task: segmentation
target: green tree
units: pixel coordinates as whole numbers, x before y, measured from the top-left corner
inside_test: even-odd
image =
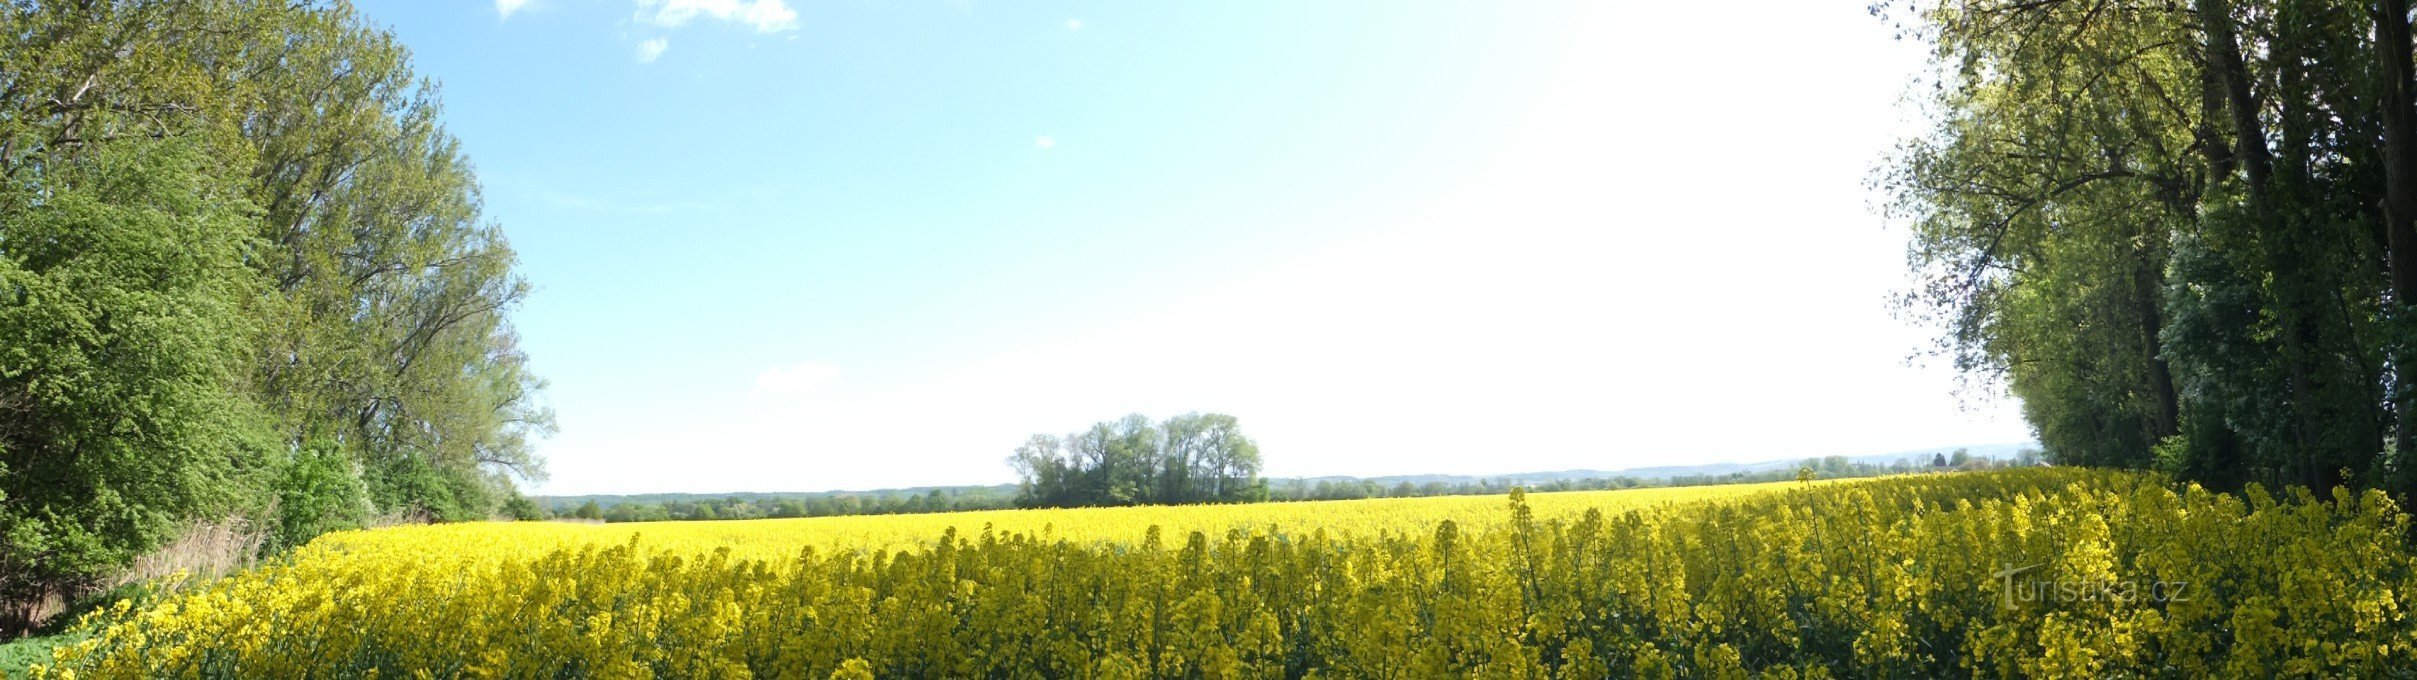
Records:
[[[1934,129],[1910,141],[1878,177],[1893,216],[1912,228],[1911,260],[1920,283],[1905,299],[1906,312],[1941,329],[1939,352],[1982,383],[2004,380],[2054,462],[2141,467],[2156,464],[2223,487],[2251,480],[2325,487],[2345,482],[2397,485],[2405,500],[2417,468],[2397,458],[2407,438],[2417,324],[2403,303],[2417,293],[2416,181],[2406,3],[2306,0],[2002,3],[1942,0],[1889,3],[1877,8],[1935,47]]]
[[[1036,433],[1009,458],[1010,466],[1019,474],[1019,496],[1023,498],[1026,505],[1041,506],[1057,506],[1070,504],[1074,472],[1072,466],[1065,456],[1063,441],[1055,436]]]
[[[516,521],[535,521],[547,519],[549,515],[545,508],[527,497],[515,494],[502,505],[501,512],[503,517]]]
[[[12,605],[87,581],[156,542],[158,529],[198,514],[273,514],[290,545],[312,531],[353,522],[351,503],[285,505],[286,473],[347,471],[379,513],[483,520],[516,495],[514,482],[543,475],[529,442],[551,431],[552,419],[507,316],[528,291],[499,227],[483,217],[477,180],[458,144],[441,126],[435,88],[413,73],[406,49],[343,2],[129,0],[124,2],[15,2],[0,7],[0,261],[0,337],[0,504],[1,599]],[[336,514],[321,519],[290,516],[304,506]]]
[[[257,212],[199,135],[178,131],[165,139],[134,138],[62,149],[42,158],[18,157],[18,168],[40,165],[41,183],[0,183],[0,600],[22,604],[89,585],[162,541],[187,517],[235,511],[254,502],[246,496],[273,447],[262,411],[242,396],[254,340],[249,307],[262,296],[261,280],[242,265],[254,245],[250,218]],[[16,616],[0,619],[0,636],[32,623],[13,606]],[[106,135],[114,128],[96,125],[83,134]]]
[[[294,451],[284,462],[276,483],[276,524],[267,547],[275,551],[297,547],[324,533],[361,527],[367,522],[371,510],[366,489],[353,462],[330,442],[315,442],[310,446]]]
[[[1107,447],[1109,464],[1104,472],[1107,486],[1107,497],[1113,505],[1163,502],[1158,494],[1157,481],[1165,466],[1161,461],[1163,436],[1147,416],[1132,413],[1109,426],[1111,432]]]
[[[1171,504],[1266,499],[1269,490],[1257,477],[1261,462],[1256,444],[1240,433],[1237,420],[1228,415],[1191,413],[1154,423],[1138,413],[1065,436],[1034,435],[1016,449],[1007,462],[1019,475],[1017,503],[1025,506],[1053,507],[1147,503]],[[936,496],[926,499],[925,507],[946,508],[950,502]]]

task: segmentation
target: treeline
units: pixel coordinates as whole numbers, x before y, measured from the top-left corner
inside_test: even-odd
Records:
[[[1823,479],[1847,478],[1940,471],[1978,471],[2036,466],[2044,460],[2034,451],[2026,450],[2011,458],[1999,459],[1972,455],[1968,450],[1960,449],[1928,459],[1904,458],[1886,463],[1861,462],[1842,456],[1804,459],[1798,466],[1750,472],[1678,475],[1663,477],[1626,475],[1538,480],[1509,477],[1462,482],[1384,482],[1357,479],[1283,480],[1270,483],[1270,501],[1305,501],[1485,495],[1504,494],[1515,488],[1536,492],[1615,490],[1654,487],[1677,487],[1776,482],[1796,479],[1801,470]]]
[[[1240,502],[1267,499],[1267,488],[1258,476],[1262,461],[1256,444],[1240,433],[1237,419],[1229,415],[1190,413],[1155,423],[1139,413],[1063,436],[1034,435],[1007,460],[1019,475],[1017,504],[1026,507],[1057,507]]]
[[[500,228],[482,216],[478,183],[457,141],[440,126],[435,86],[414,74],[406,48],[344,4],[275,0],[0,3],[0,637],[29,625],[37,603],[91,586],[199,518],[243,517],[266,532],[271,551],[377,516],[484,519],[515,497],[513,478],[541,474],[527,442],[552,427],[507,315],[528,292]]]
[[[2342,483],[2388,488],[2406,500],[2417,484],[2417,307],[2417,109],[2414,105],[2409,10],[2405,0],[2215,0],[2132,2],[1923,0],[1874,6],[1934,48],[1933,129],[1909,142],[1877,178],[1893,218],[1911,227],[1910,261],[1920,284],[1904,298],[1906,312],[1943,330],[1937,350],[1964,371],[2005,382],[2055,462],[2161,469],[2224,488],[2254,481],[2326,488]]]
[[[945,489],[934,488],[916,492],[821,493],[790,496],[677,499],[601,503],[595,499],[585,499],[567,506],[557,505],[547,508],[554,517],[612,522],[748,519],[904,514],[1004,509],[1016,507],[1017,497],[1013,491],[1001,492],[989,486]]]
[[[1811,471],[1816,478],[1829,479],[1945,471],[1980,471],[2036,466],[2044,461],[2036,449],[2024,449],[2007,458],[1990,458],[1959,449],[1925,458],[1909,457],[1883,463],[1858,461],[1842,456],[1805,459],[1796,465],[1757,471],[1661,476],[1625,475],[1540,480],[1515,476],[1449,482],[1343,478],[1258,480],[1252,487],[1265,489],[1264,501],[1282,502],[1485,495],[1500,495],[1516,488],[1537,492],[1607,490],[1776,482],[1797,479],[1800,471]],[[725,520],[931,513],[1006,509],[1027,506],[1022,485],[898,489],[856,492],[740,493],[718,498],[687,494],[539,498],[525,514],[509,513],[520,519],[561,519],[614,522]]]

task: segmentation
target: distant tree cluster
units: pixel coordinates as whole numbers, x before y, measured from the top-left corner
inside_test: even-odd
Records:
[[[1286,502],[1429,497],[1503,494],[1516,487],[1536,492],[1627,489],[1663,485],[1662,480],[1629,476],[1576,479],[1559,479],[1539,482],[1508,478],[1455,482],[1432,481],[1421,483],[1409,481],[1386,482],[1379,480],[1355,479],[1288,479],[1269,482],[1269,500]]]
[[[1020,476],[1017,504],[1027,507],[1057,507],[1236,502],[1267,499],[1267,488],[1258,476],[1262,461],[1256,444],[1241,433],[1236,419],[1230,415],[1190,413],[1155,423],[1139,413],[1063,436],[1034,435],[1007,460]]]

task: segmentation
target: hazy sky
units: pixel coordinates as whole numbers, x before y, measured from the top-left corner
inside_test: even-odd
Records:
[[[504,225],[537,289],[517,319],[561,421],[540,493],[801,490],[1011,481],[1003,457],[1032,432],[1062,433],[1126,413],[1230,412],[1262,445],[1270,475],[1488,473],[1749,460],[2028,440],[2011,402],[1960,403],[1947,371],[1905,365],[1925,333],[1890,317],[1886,298],[1903,283],[1903,235],[1875,217],[1864,178],[1913,118],[1898,102],[1922,56],[1854,2],[1433,2],[1003,3],[762,0],[365,0],[362,12],[401,34],[424,74],[442,81],[447,122],[480,167],[490,216]]]

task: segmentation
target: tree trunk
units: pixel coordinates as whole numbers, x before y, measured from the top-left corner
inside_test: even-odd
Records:
[[[2148,365],[2147,384],[2152,402],[2149,421],[2150,447],[2179,432],[2179,405],[2170,365],[2162,344],[2162,262],[2153,249],[2143,246],[2138,250],[2135,274],[2136,296],[2143,347]]]
[[[2196,7],[2204,29],[2209,73],[2223,95],[2235,139],[2236,155],[2245,174],[2252,204],[2260,203],[2270,183],[2273,151],[2267,145],[2263,125],[2257,118],[2260,108],[2250,85],[2229,7],[2225,0],[2201,0]]]
[[[2313,383],[2319,371],[2315,367],[2318,334],[2310,314],[2316,309],[2304,290],[2309,284],[2301,263],[2304,238],[2281,219],[2283,212],[2276,210],[2272,176],[2274,159],[2259,115],[2263,109],[2252,88],[2230,8],[2225,0],[2199,0],[2196,7],[2206,39],[2207,68],[2223,93],[2237,157],[2246,183],[2246,208],[2267,261],[2269,285],[2281,334],[2281,348],[2288,377],[2293,447],[2301,483],[2320,493],[2341,481],[2333,457],[2321,451],[2317,436],[2325,424],[2316,400],[2319,393]]]
[[[2412,50],[2407,0],[2378,0],[2376,38],[2383,82],[2382,92],[2386,194],[2384,213],[2395,315],[2406,317],[2417,303],[2417,109],[2412,96],[2417,93],[2417,81],[2412,81]],[[2403,340],[2395,336],[2392,353],[2394,440],[2395,457],[2402,458],[2400,478],[2395,481],[2396,491],[2406,496],[2417,483],[2406,457],[2417,450],[2417,424],[2411,423],[2412,389],[2417,389],[2417,357],[2406,356]]]

